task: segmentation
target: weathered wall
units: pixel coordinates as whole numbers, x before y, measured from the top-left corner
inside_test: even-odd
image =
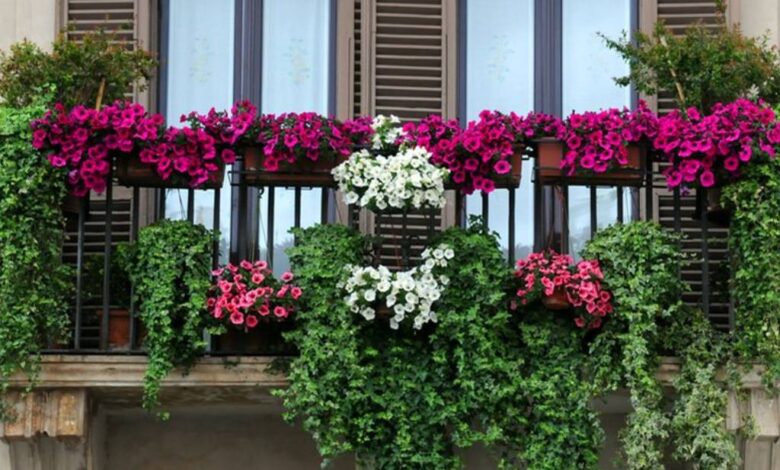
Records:
[[[43,47],[48,47],[54,38],[57,30],[57,0],[0,0],[0,50],[6,51],[10,45],[26,38],[37,43]]]
[[[776,0],[740,0],[737,5],[739,12],[733,16],[738,19],[744,33],[754,36],[761,36],[766,34],[771,44],[776,45],[780,44],[780,1]]]

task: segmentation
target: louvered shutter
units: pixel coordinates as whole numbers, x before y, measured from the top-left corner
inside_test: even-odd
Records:
[[[702,249],[703,233],[700,221],[694,218],[696,210],[696,196],[694,191],[687,195],[681,195],[677,202],[671,192],[665,189],[656,189],[654,194],[657,220],[665,227],[671,230],[679,228],[686,237],[682,244],[682,250],[694,260],[682,273],[682,277],[691,286],[691,293],[684,295],[684,300],[691,305],[697,306],[702,304],[704,286],[703,279],[704,254]],[[715,326],[722,329],[728,329],[730,304],[728,289],[728,278],[727,229],[709,225],[706,232],[709,261],[709,290],[710,294],[708,315]],[[657,0],[655,13],[658,20],[662,21],[676,34],[683,34],[686,28],[695,24],[715,26],[717,21],[716,6],[714,0],[702,1]],[[657,106],[659,114],[664,114],[675,108],[672,92],[664,91],[657,96]],[[656,185],[662,188],[665,184],[660,174],[656,181]],[[675,220],[674,209],[678,205],[680,209],[679,218]],[[646,29],[652,27],[652,22],[644,21],[642,26]]]
[[[68,29],[67,36],[69,40],[78,41],[87,33],[99,30],[115,35],[117,42],[129,48],[140,46],[148,48],[151,41],[151,22],[152,0],[62,0],[60,27]],[[132,205],[136,202],[144,207],[151,207],[152,195],[150,191],[141,191],[140,201],[133,201],[131,189],[118,186],[114,186],[111,229],[113,246],[130,241]],[[104,252],[104,244],[106,229],[106,201],[104,196],[92,194],[88,218],[85,223],[84,242],[84,256],[102,256]],[[99,306],[85,305],[82,317],[81,348],[97,347],[99,343]],[[76,215],[67,215],[67,237],[64,249],[64,259],[75,265],[77,250],[78,222]],[[151,108],[150,93],[146,91],[128,90],[128,97]],[[139,211],[142,220],[149,221],[152,216],[151,211]]]
[[[349,66],[351,76],[346,90],[349,94],[340,109],[356,115],[396,114],[403,121],[416,121],[431,114],[455,117],[456,0],[355,0],[342,14],[346,16],[340,25],[352,28],[351,45],[347,54],[352,62]],[[452,218],[449,214],[453,209],[449,200],[446,214],[437,214],[433,220],[421,214],[410,214],[405,218],[399,215],[377,215],[362,213],[359,223],[363,229],[381,237],[384,241],[380,250],[383,264],[394,266],[398,265],[404,237],[411,241],[410,255],[415,258],[427,243],[427,235],[431,233],[431,224],[436,232]]]

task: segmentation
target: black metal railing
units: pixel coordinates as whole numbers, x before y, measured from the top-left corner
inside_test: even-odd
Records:
[[[80,210],[68,220],[68,242],[64,258],[76,267],[75,292],[72,307],[72,334],[65,348],[52,346],[49,352],[142,354],[142,326],[138,319],[138,308],[131,292],[116,292],[116,279],[112,279],[113,261],[117,244],[135,241],[141,224],[166,216],[166,190],[120,186],[112,180],[107,186],[104,198],[83,201]],[[213,267],[226,259],[263,258],[273,264],[281,245],[273,233],[284,228],[276,227],[280,213],[292,222],[289,227],[300,227],[304,221],[333,222],[336,218],[336,197],[331,189],[281,188],[262,188],[247,186],[237,171],[230,174],[230,183],[218,190],[181,190],[186,196],[186,209],[180,211],[187,220],[196,221],[196,194],[211,194],[213,206],[210,214],[214,229],[220,227],[221,218],[230,217],[229,244],[221,246],[219,240],[213,245]],[[705,216],[707,198],[683,193],[678,189],[667,191],[664,179],[652,171],[646,171],[644,187],[616,187],[616,223],[642,219],[657,219],[670,230],[689,235],[680,247],[695,256],[695,263],[680,272],[680,276],[692,285],[692,291],[684,299],[708,312],[717,326],[726,329],[734,325],[726,285],[719,286],[712,271],[728,267],[725,245],[726,229],[712,227]],[[481,207],[481,214],[487,221],[503,219],[507,224],[506,257],[511,262],[519,256],[516,252],[517,225],[534,227],[534,249],[551,247],[566,253],[569,245],[569,185],[544,186],[534,181],[535,205],[533,211],[517,212],[517,190],[500,189],[490,195],[473,195]],[[118,294],[128,294],[127,316],[129,335],[126,345],[117,347],[111,340],[110,325]],[[586,186],[589,192],[590,236],[598,229],[598,186]],[[85,260],[93,256],[102,257],[102,277],[97,281],[86,272]],[[498,213],[489,206],[491,198],[503,197],[501,191],[506,191],[506,213]],[[465,222],[466,200],[456,197],[456,219]],[[243,352],[226,350],[210,339],[208,353],[217,355]],[[230,197],[230,214],[225,214],[220,208],[224,197]],[[350,208],[345,219],[356,225],[357,212]],[[276,354],[286,349],[270,342],[267,351]],[[156,199],[156,203],[145,204],[153,210],[142,210],[141,203],[144,198]],[[95,290],[94,282],[102,283],[99,296],[84,295]],[[280,193],[293,204],[280,206]],[[631,204],[626,207],[627,194]]]

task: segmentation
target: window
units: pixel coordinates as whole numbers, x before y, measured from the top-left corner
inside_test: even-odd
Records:
[[[462,0],[461,5],[467,9],[463,23],[466,37],[465,63],[460,66],[467,83],[462,92],[465,105],[461,114],[464,121],[476,118],[482,108],[523,113],[534,110],[566,116],[573,110],[584,111],[610,107],[632,106],[633,91],[614,84],[613,78],[626,73],[627,67],[618,55],[606,48],[597,33],[614,37],[633,29],[636,0],[600,0],[585,2],[578,0],[532,0],[514,1],[492,0]],[[561,188],[541,187],[532,182],[534,161],[525,161],[520,189],[512,190],[496,190],[488,196],[471,195],[466,199],[466,214],[483,214],[491,228],[500,234],[502,247],[510,260],[523,257],[535,248],[549,247],[576,254],[595,229],[629,217],[635,204],[636,190],[607,187],[570,186]]]
[[[534,108],[534,0],[467,0],[466,5],[466,95],[465,120],[476,119],[483,109],[522,113],[530,111]],[[500,236],[503,249],[509,258],[523,257],[532,251],[534,242],[534,193],[531,178],[533,171],[533,162],[524,160],[522,181],[518,189],[496,191],[485,200],[477,194],[466,197],[466,212],[470,215],[483,213],[483,204],[487,205],[487,222]]]
[[[250,99],[264,113],[312,111],[328,115],[332,99],[331,84],[331,0],[166,0],[162,6],[161,57],[164,71],[161,82],[161,110],[170,123],[178,122],[180,115],[195,111],[206,113],[210,108],[227,109],[238,99]],[[220,262],[226,262],[229,256],[269,259],[277,273],[290,266],[283,250],[293,242],[288,230],[294,226],[306,226],[320,221],[327,211],[323,209],[323,200],[328,194],[319,189],[257,188],[240,189],[230,184],[240,179],[240,165],[235,165],[220,191],[165,190],[162,215],[169,218],[187,218],[220,231]]]

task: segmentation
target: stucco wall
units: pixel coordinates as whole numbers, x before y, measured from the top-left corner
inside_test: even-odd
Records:
[[[740,0],[738,14],[734,16],[738,19],[742,29],[746,34],[754,36],[761,36],[766,34],[771,44],[776,45],[780,44],[780,0]]]
[[[0,50],[6,51],[10,45],[26,38],[37,43],[43,47],[48,47],[54,38],[57,30],[57,0],[0,0]]]

